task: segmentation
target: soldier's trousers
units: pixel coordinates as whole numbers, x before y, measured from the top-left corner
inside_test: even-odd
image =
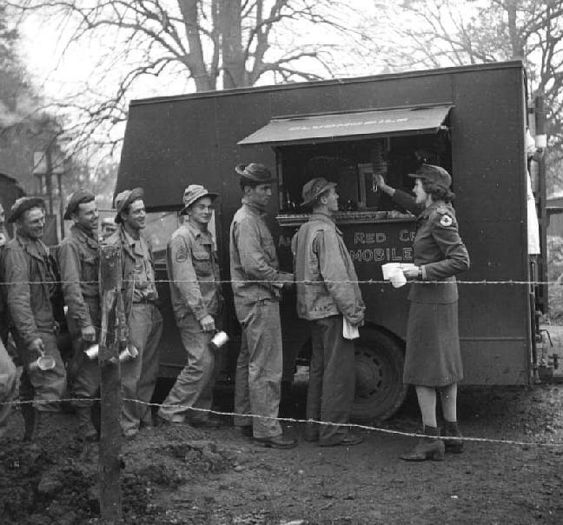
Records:
[[[34,407],[40,411],[59,411],[60,408],[58,402],[62,397],[66,389],[66,370],[58,348],[55,334],[52,332],[39,332],[39,335],[44,345],[44,355],[52,357],[55,361],[55,367],[50,370],[30,369],[30,364],[35,361],[39,356],[38,352],[31,351],[18,340],[17,344],[19,353],[24,365],[24,370],[22,374],[20,389],[20,396],[22,400],[35,400]]]
[[[129,340],[137,349],[139,354],[136,358],[125,361],[121,364],[122,394],[123,401],[121,422],[122,430],[126,435],[134,434],[138,429],[141,422],[147,425],[151,424],[150,402],[153,394],[158,374],[159,363],[158,348],[162,332],[162,317],[157,307],[150,303],[132,303],[128,325],[129,329]],[[125,401],[125,399],[137,400],[143,402]]]
[[[193,315],[189,315],[177,322],[183,346],[187,355],[187,363],[178,376],[174,385],[163,404],[173,406],[162,406],[159,410],[159,414],[162,418],[175,422],[182,422],[191,407],[207,410],[211,409],[214,383],[216,375],[215,356],[213,349],[208,345],[213,336],[213,332],[203,332],[199,321]],[[196,411],[192,411],[190,415],[192,419],[199,420],[207,419],[209,413]]]
[[[16,368],[11,358],[5,348],[1,340],[0,341],[0,438],[4,433],[6,428],[7,420],[11,410],[11,405],[8,404],[4,405],[1,403],[8,403],[13,400],[16,390],[16,381],[17,379]]]
[[[238,309],[237,314],[242,327],[242,336],[241,347],[237,362],[235,385],[235,412],[244,416],[235,416],[235,426],[252,425],[254,438],[267,438],[282,434],[281,424],[275,419],[250,418],[247,414],[277,418],[279,409],[282,371],[283,364],[281,327],[278,302],[263,300]]]
[[[348,423],[355,392],[355,349],[353,341],[343,338],[342,333],[343,317],[339,315],[317,320],[311,321],[312,337],[312,354],[310,363],[306,413],[307,418],[317,420],[344,424]],[[340,440],[349,430],[345,427],[319,425],[319,441],[326,443]]]
[[[80,329],[76,322],[69,315],[67,322],[72,339],[73,356],[70,365],[68,378],[71,395],[74,398],[73,405],[77,407],[89,407],[92,403],[91,399],[98,397],[98,393],[100,386],[100,375],[98,359],[89,359],[84,351],[89,345],[83,341]],[[93,322],[97,328],[99,325],[99,320],[91,313]],[[98,329],[95,334],[99,334]]]

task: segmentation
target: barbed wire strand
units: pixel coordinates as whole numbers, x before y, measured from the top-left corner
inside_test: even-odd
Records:
[[[346,424],[320,421],[312,419],[300,419],[284,417],[277,417],[254,414],[243,414],[232,412],[207,409],[185,405],[144,402],[136,399],[125,398],[121,401],[134,403],[149,407],[181,408],[191,412],[200,412],[209,415],[235,417],[242,417],[297,424],[313,424],[321,426],[345,428],[375,432],[396,436],[411,437],[429,437],[424,434],[390,429],[377,426],[371,426],[352,423]],[[469,442],[528,447],[545,447],[552,448],[563,447],[563,442],[520,441],[516,440],[488,438],[482,437],[455,436],[455,439]],[[100,402],[101,398],[66,398],[55,401],[47,400],[17,400],[0,403],[0,406],[12,405],[17,406],[32,404],[50,404],[64,402]],[[179,426],[185,423],[170,423]]]
[[[320,281],[304,280],[297,281],[280,279],[275,281],[267,280],[225,280],[203,281],[206,284],[214,283],[223,284],[284,284],[291,285],[295,284],[316,285],[323,283],[334,283],[365,284],[370,285],[379,284],[392,285],[391,281],[385,280],[324,280]],[[485,280],[472,281],[462,280],[451,281],[437,280],[423,280],[407,281],[407,284],[436,284],[449,285],[453,284],[466,285],[562,285],[561,280],[548,281],[508,280]],[[58,281],[20,281],[0,282],[0,287],[21,284],[31,285],[36,284],[46,284],[50,285],[57,284],[98,284],[100,281],[64,281],[60,280]],[[147,283],[164,284],[176,283],[189,284],[201,284],[202,281],[194,280],[176,280],[161,279],[153,281],[147,281]],[[131,279],[123,279],[123,283],[140,283]]]

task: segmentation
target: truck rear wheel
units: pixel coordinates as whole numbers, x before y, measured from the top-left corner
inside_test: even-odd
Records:
[[[383,420],[392,416],[399,408],[405,399],[408,387],[402,383],[402,374],[404,362],[404,353],[399,343],[389,336],[374,329],[365,329],[360,331],[360,339],[356,341],[355,357],[356,361],[356,390],[351,416],[355,421],[364,421]]]

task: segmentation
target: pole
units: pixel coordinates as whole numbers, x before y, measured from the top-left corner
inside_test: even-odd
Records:
[[[121,430],[120,425],[121,403],[121,388],[119,348],[123,332],[123,305],[121,293],[122,282],[121,249],[117,246],[102,246],[100,250],[100,278],[102,309],[101,334],[100,338],[99,361],[101,380],[101,429],[99,453],[100,511],[103,524],[116,524],[121,522],[122,516],[120,477]]]
[[[537,200],[539,208],[540,238],[540,253],[544,256],[538,259],[539,264],[539,280],[543,282],[547,282],[547,227],[548,223],[547,208],[547,193],[545,157],[545,152],[538,157],[538,174],[539,184]],[[545,136],[546,130],[546,113],[543,93],[539,93],[535,99],[535,130],[536,136]],[[546,313],[548,309],[548,284],[543,284],[539,286],[539,307],[542,312]]]
[[[64,207],[62,191],[62,177],[61,173],[57,173],[58,197],[59,195],[59,212],[61,240],[64,238],[65,231],[64,224],[64,218],[63,220],[64,212]]]
[[[46,187],[48,196],[49,206],[49,211],[50,215],[53,215],[53,199],[52,176],[52,160],[50,147],[48,147],[45,153],[46,157]]]

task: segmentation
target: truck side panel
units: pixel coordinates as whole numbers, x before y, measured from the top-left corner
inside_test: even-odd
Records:
[[[472,269],[459,278],[466,281],[529,281],[526,240],[524,127],[525,123],[523,73],[521,64],[515,63],[469,67],[351,80],[262,88],[132,103],[123,151],[117,190],[138,185],[145,187],[148,207],[157,210],[178,207],[183,189],[191,182],[202,183],[221,194],[216,220],[223,278],[228,280],[228,227],[233,214],[240,204],[240,193],[232,166],[240,162],[258,161],[275,168],[275,154],[269,146],[239,147],[237,142],[268,123],[274,116],[449,103],[454,105],[450,115],[453,184],[457,197],[455,204],[462,235],[472,258]],[[461,284],[460,289],[460,331],[467,384],[521,384],[529,381],[531,344],[529,290],[525,284]],[[406,333],[407,291],[391,289],[388,285],[370,284],[363,287],[368,304],[368,321],[401,337]],[[403,225],[371,224],[344,228],[350,251],[375,249],[376,245],[355,244],[355,233],[384,231],[402,248],[398,231],[403,228],[414,230],[414,221]],[[360,280],[381,280],[380,263],[369,259],[355,258]],[[296,338],[295,317],[290,317],[291,305],[285,305],[288,311],[283,325]],[[287,250],[287,239],[280,238],[280,251]],[[237,328],[230,309],[226,320]],[[272,229],[277,234],[280,230],[273,220]],[[278,211],[274,205],[272,215]]]

